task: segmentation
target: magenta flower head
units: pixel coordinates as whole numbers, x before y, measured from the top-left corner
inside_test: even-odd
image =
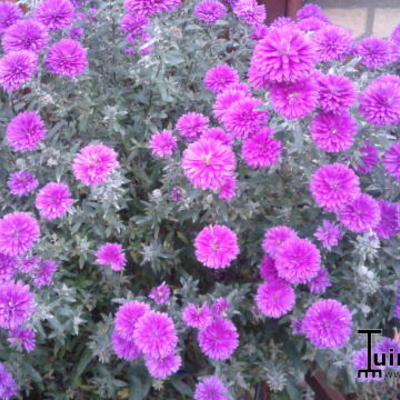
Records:
[[[205,76],[204,80],[204,84],[206,88],[215,94],[221,93],[223,91],[230,85],[234,84],[239,83],[239,76],[237,71],[233,68],[226,64],[222,64],[208,70]]]
[[[219,298],[217,298],[212,305],[211,309],[212,313],[216,316],[222,316],[225,312],[227,310],[230,308],[231,304],[229,300],[225,298],[221,297]]]
[[[137,321],[146,313],[150,311],[149,305],[145,303],[137,301],[129,301],[124,304],[120,306],[115,316],[115,327],[118,332],[124,339],[132,341],[133,339],[133,334],[136,327]]]
[[[337,245],[342,236],[342,233],[339,227],[334,223],[328,220],[324,219],[321,226],[319,226],[314,235],[321,243],[323,247],[329,250],[333,247]]]
[[[268,253],[273,257],[274,257],[281,246],[286,240],[290,239],[297,238],[296,232],[292,229],[283,225],[270,228],[265,231],[264,238],[262,245],[263,250]]]
[[[400,212],[400,203],[396,203],[380,200],[378,202],[380,210],[381,219],[378,225],[374,227],[374,231],[380,239],[389,239],[400,232],[400,227],[398,223],[397,218]]]
[[[286,81],[293,82],[306,78],[312,70],[316,61],[316,57],[315,48],[310,39],[302,32],[287,26],[282,26],[268,31],[265,37],[256,44],[251,62],[251,66],[255,66],[249,70],[249,79],[252,84],[256,81],[262,79],[269,81],[282,82]]]
[[[317,294],[321,294],[325,292],[327,288],[331,286],[332,285],[329,276],[328,271],[325,269],[321,268],[318,273],[312,280],[308,282],[310,293]]]
[[[360,106],[359,110],[365,120],[371,124],[379,126],[396,125],[400,120],[400,78],[392,75],[383,75],[368,85],[366,89],[362,93],[360,97]]]
[[[204,329],[209,325],[210,325],[213,320],[213,315],[209,307],[205,302],[201,307],[196,307],[193,303],[189,303],[182,311],[182,318],[185,324],[189,327],[195,328]]]
[[[200,138],[203,139],[208,139],[220,141],[223,145],[230,146],[232,145],[232,137],[221,128],[211,128],[203,132]]]
[[[202,381],[197,384],[195,388],[194,399],[197,400],[229,400],[229,394],[228,390],[225,385],[221,380],[221,379],[216,376],[210,376],[202,379]]]
[[[265,110],[258,110],[264,104],[260,99],[248,97],[246,98],[240,99],[236,102],[232,104],[223,116],[221,120],[225,128],[236,138],[240,138],[244,139],[247,138],[263,127],[267,120],[268,116],[268,112]]]
[[[111,344],[114,352],[118,357],[123,359],[127,361],[131,361],[135,360],[139,358],[143,355],[140,349],[138,348],[133,340],[129,340],[125,338],[121,335],[119,331],[114,330],[111,337]]]
[[[220,198],[227,201],[231,201],[236,194],[237,186],[237,181],[235,177],[227,177],[222,184],[219,189],[219,198]]]
[[[6,130],[6,139],[9,146],[16,151],[25,152],[38,149],[39,145],[44,138],[47,132],[43,121],[37,113],[32,111],[26,111],[19,114],[10,121]]]
[[[165,282],[162,282],[159,286],[152,288],[150,293],[148,297],[154,301],[158,304],[162,305],[167,304],[168,301],[170,296],[170,289]]]
[[[125,10],[128,14],[135,15],[151,16],[157,13],[166,12],[172,11],[181,5],[181,0],[125,0],[124,5]]]
[[[26,171],[18,171],[10,174],[7,184],[11,194],[18,196],[22,196],[26,195],[30,193],[37,188],[39,182],[29,171],[25,170]]]
[[[179,355],[175,353],[171,353],[166,356],[161,358],[148,356],[145,357],[145,364],[149,372],[154,378],[161,379],[165,379],[178,371],[182,363],[182,359]]]
[[[329,74],[325,75],[321,75],[318,79],[319,89],[319,104],[324,111],[338,113],[351,107],[356,99],[356,90],[354,84],[349,78],[339,75],[334,75]]]
[[[149,24],[149,19],[146,17],[141,15],[137,15],[125,14],[120,21],[120,26],[122,31],[128,34],[131,34],[135,36],[140,35],[141,35],[145,32],[144,28]]]
[[[50,285],[52,282],[53,276],[56,271],[57,271],[58,267],[57,263],[53,260],[42,260],[40,264],[38,269],[35,271],[34,282],[34,283],[37,288],[41,288],[41,287]]]
[[[109,265],[113,271],[119,271],[123,270],[126,264],[126,257],[123,252],[122,245],[117,243],[106,243],[100,247],[96,253],[96,263],[100,265]]]
[[[238,101],[243,99],[249,97],[249,94],[241,90],[232,90],[228,88],[222,92],[217,95],[216,100],[213,106],[213,113],[216,118],[222,123],[224,116],[232,105]]]
[[[31,274],[35,272],[39,267],[42,260],[41,261],[40,257],[34,256],[23,256],[21,257],[17,257],[16,261],[16,265],[19,271],[26,274]]]
[[[280,114],[287,119],[291,120],[303,118],[312,112],[317,107],[318,101],[318,85],[314,78],[310,77],[306,79],[294,82],[273,84],[270,89],[270,98],[272,105],[276,112]]]
[[[357,371],[363,369],[368,369],[368,356],[367,349],[365,348],[355,351],[353,354],[353,368]],[[367,373],[367,376],[363,375],[359,378],[357,377],[358,380],[362,382],[382,381],[386,378],[384,374],[380,377],[377,375],[371,373]],[[376,366],[372,359],[371,368],[375,370],[378,369],[384,370],[385,366]]]
[[[349,149],[353,144],[355,136],[357,132],[357,125],[355,120],[349,112],[343,111],[339,113],[326,112],[317,114],[313,119],[310,126],[311,137],[317,147],[327,152],[340,152]]]
[[[104,183],[113,170],[119,166],[119,162],[117,160],[117,153],[112,149],[102,144],[98,144],[96,145],[89,145],[85,147],[78,153],[73,162],[73,172],[76,179],[89,186],[95,186]]]
[[[197,235],[194,243],[196,258],[204,265],[213,269],[217,269],[226,268],[238,256],[239,252],[238,240],[236,234],[232,230],[225,226],[221,225],[211,225],[206,227]]]
[[[185,175],[193,185],[202,189],[219,189],[225,183],[226,179],[231,177],[236,166],[235,156],[231,148],[222,144],[219,140],[202,139],[189,145],[183,153],[182,164],[183,171]]]
[[[0,2],[0,35],[9,27],[22,18],[23,14],[21,9],[16,3],[9,1]]]
[[[235,325],[229,320],[222,318],[217,318],[206,328],[199,331],[198,340],[201,351],[211,359],[221,360],[225,360],[229,358],[235,350],[239,344],[239,337]]]
[[[209,119],[202,114],[198,113],[191,112],[185,114],[181,116],[177,122],[175,127],[178,131],[181,136],[189,140],[193,140],[197,139],[204,131],[208,129]]]
[[[302,331],[311,342],[311,343],[319,348],[338,348],[344,346],[348,341],[351,335],[352,318],[350,312],[346,306],[335,300],[329,299],[324,299],[316,302],[308,309],[302,321]]]
[[[31,80],[38,69],[38,57],[34,52],[26,50],[22,50],[20,51],[7,53],[0,60],[0,84],[6,92],[11,92],[23,86],[27,81]]]
[[[50,30],[55,30],[62,29],[69,26],[73,22],[74,12],[74,8],[72,4],[69,0],[44,0],[36,7],[35,14],[36,19],[39,21]]]
[[[134,340],[138,348],[143,352],[146,357],[161,358],[168,356],[173,352],[178,342],[175,326],[171,318],[165,313],[152,311],[148,311],[137,321],[135,329],[133,333]]]
[[[316,46],[316,50],[320,61],[325,62],[339,60],[349,54],[352,44],[352,36],[350,31],[342,27],[335,25],[327,25],[315,33],[312,38]]]
[[[78,41],[66,38],[61,40],[53,45],[47,54],[46,63],[48,70],[53,74],[65,76],[71,78],[84,73],[88,64],[86,53],[86,51]]]
[[[292,284],[306,283],[316,276],[320,268],[321,260],[320,252],[316,246],[307,239],[293,238],[285,241],[278,249],[275,260],[275,265],[279,276]]]
[[[5,255],[0,253],[0,283],[2,283],[10,281],[18,271],[18,269],[16,265],[16,261],[17,261],[15,257]]]
[[[296,15],[298,20],[302,20],[306,18],[313,17],[319,18],[321,20],[327,23],[330,23],[330,21],[326,15],[322,11],[321,7],[315,4],[307,4],[298,10],[297,15]]]
[[[34,300],[31,292],[29,286],[20,281],[14,282],[9,281],[1,284],[0,287],[0,327],[6,329],[13,329],[18,327],[28,320],[34,310]]]
[[[252,26],[252,34],[250,35],[250,39],[256,41],[258,41],[264,38],[268,32],[268,28],[266,25],[262,24],[256,24]]]
[[[350,168],[345,165],[338,163],[333,163],[335,164],[324,165],[314,172],[310,184],[311,193],[318,206],[327,210],[328,211],[337,211],[348,202],[357,197],[360,193],[360,186],[358,177]]]
[[[379,160],[379,156],[377,148],[374,145],[367,141],[364,141],[358,151],[362,154],[359,159],[359,163],[353,167],[358,174],[367,174],[373,171],[378,164]]]
[[[400,141],[397,141],[385,152],[382,163],[386,171],[400,183]]]
[[[35,349],[36,345],[35,334],[32,329],[25,329],[17,328],[10,331],[9,332],[7,340],[10,344],[14,345],[19,351],[25,350],[27,353],[31,352]],[[0,398],[4,398],[3,397],[0,396]],[[1,389],[0,392],[1,394]]]
[[[218,1],[210,1],[206,0],[197,4],[195,8],[193,13],[194,17],[201,21],[206,23],[213,24],[219,20],[225,17],[227,11],[225,5]]]
[[[381,67],[388,64],[392,61],[392,43],[388,40],[376,37],[369,37],[361,40],[357,45],[355,51],[357,55],[361,57],[360,63],[368,68],[372,69],[376,68]]]
[[[48,220],[52,220],[61,217],[65,216],[70,208],[74,201],[71,197],[71,193],[68,186],[64,183],[60,183],[50,182],[43,187],[38,193],[36,197],[35,205],[39,212],[41,217]]]
[[[286,314],[291,311],[295,303],[295,293],[292,287],[288,283],[281,279],[273,279],[265,282],[258,288],[255,300],[258,310],[264,315],[273,318],[278,318]]]
[[[278,140],[272,137],[274,132],[269,128],[266,127],[261,129],[248,138],[243,141],[242,152],[242,157],[249,166],[253,168],[266,168],[278,162],[280,158],[282,150],[282,143]]]
[[[263,258],[259,267],[259,273],[262,279],[266,281],[269,281],[279,279],[279,278],[275,265],[275,260],[270,255],[266,254]]]
[[[256,0],[237,0],[233,7],[233,11],[242,23],[246,23],[251,25],[255,25],[264,24],[266,17],[266,10],[264,5],[262,4],[259,5]]]
[[[31,249],[34,243],[39,239],[40,233],[40,229],[37,220],[25,212],[14,212],[6,215],[0,220],[0,252],[10,256],[17,256],[22,255]]]
[[[150,140],[149,146],[153,155],[160,158],[172,155],[174,151],[177,147],[177,139],[170,130],[164,130],[160,132],[153,134]]]
[[[0,398],[3,400],[9,400],[13,397],[16,396],[18,391],[16,383],[11,373],[5,368],[4,364],[0,363]],[[0,3],[0,5],[3,4],[8,4],[6,3]],[[2,11],[0,7],[0,12]]]
[[[40,51],[47,45],[48,39],[48,32],[45,26],[39,22],[32,19],[27,19],[18,21],[7,29],[4,34],[2,40],[3,49],[7,52],[22,50],[30,50],[36,52]]]
[[[326,26],[326,23],[320,19],[316,17],[308,17],[297,22],[296,27],[297,25],[297,28],[306,33],[310,33],[312,34],[318,31]]]
[[[340,209],[338,214],[340,222],[349,230],[356,233],[364,233],[374,228],[379,224],[381,216],[380,215],[380,208],[378,203],[372,196],[365,194],[361,194],[356,198],[347,203]]]

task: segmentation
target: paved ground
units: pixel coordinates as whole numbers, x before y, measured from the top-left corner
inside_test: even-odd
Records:
[[[312,0],[305,3],[315,3],[321,6],[329,17],[336,23],[346,27],[352,30],[355,37],[361,37],[373,35],[384,37],[388,37],[396,25],[400,23],[400,0]]]

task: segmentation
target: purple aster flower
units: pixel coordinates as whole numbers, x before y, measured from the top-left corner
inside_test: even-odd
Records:
[[[329,250],[333,247],[337,245],[339,241],[342,237],[342,233],[339,227],[334,223],[328,220],[324,219],[321,226],[319,226],[314,235],[321,243],[323,247]]]
[[[348,229],[353,232],[360,233],[364,233],[376,227],[380,221],[380,208],[378,203],[372,196],[365,194],[360,194],[358,197],[345,204],[339,211],[338,216],[341,223]]]
[[[3,254],[0,253],[0,283],[8,282],[15,275],[17,271],[16,264],[16,258],[14,257]]]
[[[150,374],[154,377],[158,379],[165,379],[178,371],[182,363],[182,359],[179,355],[175,353],[171,353],[166,356],[161,358],[148,356],[145,359],[145,364]]]
[[[62,39],[51,47],[47,55],[46,64],[49,71],[54,74],[65,76],[71,78],[84,73],[88,64],[86,53],[86,51],[79,42],[72,39],[66,38],[67,39]]]
[[[38,193],[36,197],[35,205],[39,212],[41,217],[48,220],[52,220],[61,217],[65,216],[70,208],[74,201],[71,197],[71,193],[68,186],[64,183],[60,183],[50,182],[43,187]]]
[[[385,354],[388,358],[392,353],[396,361],[400,353],[400,344],[395,340],[388,337],[382,337],[380,340],[375,343],[375,347],[374,352],[380,355]],[[400,369],[400,366],[394,366],[394,369]],[[390,366],[386,367],[390,369]]]
[[[153,134],[150,140],[149,146],[153,155],[160,158],[172,155],[174,151],[177,147],[177,139],[170,130],[163,130],[163,131]]]
[[[137,321],[146,313],[150,311],[149,305],[145,303],[137,301],[129,301],[124,304],[120,306],[115,316],[115,326],[120,336],[127,340],[133,341],[133,334],[136,327]]]
[[[263,24],[256,24],[252,26],[252,34],[250,35],[250,39],[256,41],[262,40],[267,34],[268,32],[268,28],[265,24],[261,23]]]
[[[5,368],[4,364],[0,363],[0,398],[3,400],[9,400],[13,397],[17,395],[17,386],[15,381],[13,377],[9,371]],[[1,12],[1,7],[0,10]]]
[[[237,181],[235,177],[227,177],[221,185],[219,189],[219,198],[223,199],[224,200],[229,201],[233,199],[234,196],[235,198],[237,187]]]
[[[71,28],[69,34],[69,38],[75,40],[79,40],[83,39],[85,35],[85,31],[84,28],[77,26]]]
[[[400,120],[400,78],[392,75],[383,75],[368,85],[366,89],[362,93],[360,97],[360,106],[359,110],[365,120],[371,124],[379,126],[396,125]]]
[[[38,69],[38,57],[34,52],[26,50],[22,50],[20,51],[7,53],[0,60],[0,84],[6,92],[11,92],[23,86],[27,81],[31,80]]]
[[[227,11],[225,6],[221,2],[217,1],[210,1],[206,0],[199,3],[196,6],[193,13],[194,17],[201,21],[206,23],[213,24],[219,20],[225,17]]]
[[[83,148],[73,161],[73,172],[76,179],[89,186],[95,186],[104,183],[113,170],[119,166],[117,159],[117,153],[112,149],[102,144],[96,145],[89,145]]]
[[[95,255],[96,257],[96,263],[100,265],[106,265],[110,266],[113,271],[119,271],[123,270],[126,265],[127,260],[125,255],[123,252],[122,245],[117,243],[105,243],[98,249]]]
[[[219,269],[228,267],[231,262],[236,259],[239,253],[238,239],[235,233],[227,227],[222,225],[211,225],[206,227],[197,235],[194,243],[195,249],[195,253],[197,260],[207,267],[214,269]]]
[[[262,314],[271,318],[278,318],[286,314],[293,309],[295,302],[295,293],[292,287],[288,283],[281,279],[275,279],[264,282],[258,289],[255,299],[257,307]]]
[[[227,178],[231,177],[236,166],[235,155],[230,147],[224,145],[219,141],[207,139],[202,139],[189,145],[183,153],[182,163],[182,167],[185,175],[193,185],[202,189],[219,189],[225,182]]]
[[[30,274],[32,273],[39,268],[41,261],[40,257],[35,256],[32,256],[28,257],[17,257],[16,261],[17,269],[23,273]]]
[[[350,168],[345,165],[338,163],[333,163],[335,164],[324,165],[314,172],[310,184],[311,193],[318,206],[329,211],[337,211],[348,202],[360,195],[360,186],[358,177]]]
[[[314,46],[309,38],[301,31],[288,26],[281,27],[269,30],[264,38],[257,43],[254,51],[249,72],[249,80],[256,87],[260,86],[257,82],[261,80],[280,82],[294,82],[307,77],[313,69],[316,59],[316,55]]]
[[[310,126],[311,137],[317,147],[327,152],[338,152],[349,149],[353,144],[355,136],[357,132],[357,125],[355,120],[349,112],[343,111],[337,114],[332,112],[318,113],[313,119]]]
[[[123,359],[127,361],[132,361],[141,357],[142,353],[133,340],[129,340],[125,338],[115,329],[111,338],[111,342],[114,352],[118,357]]]
[[[11,344],[16,346],[20,351],[24,350],[29,353],[35,349],[36,343],[35,334],[32,329],[25,329],[17,328],[9,331],[7,341]]]
[[[377,166],[379,161],[378,152],[377,148],[374,145],[367,141],[364,141],[358,151],[362,154],[359,158],[359,163],[354,166],[357,173],[360,174],[367,174],[373,171],[373,169]]]
[[[23,50],[29,50],[37,52],[43,49],[47,45],[48,39],[48,32],[45,26],[33,19],[27,19],[18,21],[7,29],[4,34],[2,40],[3,49],[7,52]]]
[[[296,24],[297,28],[306,33],[311,33],[311,34],[318,31],[326,26],[326,22],[325,22],[319,18],[314,16],[313,16],[306,18],[302,19]]]
[[[228,390],[224,384],[221,379],[216,376],[210,376],[202,379],[202,381],[197,384],[195,388],[194,399],[197,400],[228,400],[229,396]]]
[[[202,114],[198,113],[191,112],[183,115],[179,118],[177,122],[175,127],[178,131],[181,136],[189,140],[199,139],[198,138],[204,131],[208,129],[209,119]]]
[[[275,261],[275,265],[279,277],[287,281],[292,284],[306,283],[315,277],[316,277],[320,269],[321,259],[320,253],[317,247],[307,239],[293,238],[284,241],[277,251]]]
[[[330,23],[330,21],[326,15],[322,11],[321,7],[315,4],[306,4],[301,8],[297,11],[297,15],[296,16],[298,20],[300,20],[311,17],[315,17],[318,18],[327,23]]]
[[[400,203],[394,203],[382,200],[379,200],[378,202],[380,210],[381,219],[378,225],[374,227],[374,231],[380,239],[389,239],[400,232],[400,227],[397,221],[397,216],[400,211]]]
[[[358,350],[353,353],[353,368],[357,371],[363,369],[367,369],[368,365],[368,357],[367,350],[368,349],[365,348]],[[379,379],[379,376],[374,376],[373,377],[371,373],[368,373],[368,376],[363,375],[360,377],[357,376],[357,379],[363,382],[382,381],[384,380],[384,373]],[[371,367],[375,370],[378,369],[382,369],[383,371],[384,367],[382,366],[376,366],[372,359],[372,363]]]
[[[229,309],[229,308],[231,304],[229,300],[221,297],[222,298],[217,298],[212,305],[211,309],[212,313],[216,316],[222,316],[227,309]]]
[[[278,273],[275,266],[275,260],[270,255],[266,254],[263,258],[261,263],[259,267],[259,273],[262,279],[266,281],[276,280],[277,279],[281,279],[278,277]]]
[[[273,133],[272,129],[266,127],[261,129],[248,138],[243,141],[242,152],[242,157],[249,166],[253,168],[266,168],[278,162],[280,158],[282,150],[282,143],[278,140],[272,137]]]
[[[175,202],[179,202],[182,199],[183,195],[181,188],[177,186],[176,186],[172,188],[170,196],[171,200]]]
[[[29,171],[25,170],[26,171],[18,171],[10,174],[7,184],[11,194],[18,196],[23,196],[28,194],[37,188],[39,182]]]
[[[396,142],[385,152],[382,163],[386,171],[398,181],[400,182],[400,141]]]
[[[133,15],[137,15],[150,16],[157,13],[167,12],[171,11],[175,9],[181,5],[181,0],[125,0],[124,5],[125,11],[129,14]]]
[[[175,326],[171,318],[165,313],[151,311],[147,311],[137,322],[133,335],[135,343],[139,349],[143,352],[146,357],[161,358],[168,356],[173,352],[178,342]]]
[[[273,107],[277,113],[290,120],[302,118],[311,113],[316,107],[318,103],[318,85],[315,79],[310,78],[295,82],[273,84],[270,89],[270,98]]]
[[[267,120],[268,116],[268,112],[265,110],[258,110],[264,103],[259,99],[248,97],[239,100],[231,105],[221,119],[224,126],[234,137],[244,139],[250,136],[263,127]]]
[[[335,25],[328,25],[313,34],[312,38],[316,46],[318,56],[320,61],[324,62],[336,60],[340,60],[349,53],[352,45],[352,36],[350,31],[342,27]]]
[[[248,98],[248,94],[241,90],[232,90],[228,89],[217,95],[216,100],[213,106],[213,113],[216,118],[221,122],[229,109],[232,105],[238,101],[243,99]]]
[[[4,2],[0,2],[0,35],[9,27],[15,23],[22,18],[23,14],[21,8],[16,4],[10,1],[6,1]]]
[[[292,229],[283,225],[270,228],[265,231],[264,238],[262,245],[263,250],[268,253],[273,257],[275,257],[276,253],[284,242],[289,239],[297,238],[296,232]]]
[[[239,344],[239,335],[235,326],[231,321],[223,318],[215,318],[205,329],[201,329],[198,335],[198,340],[201,351],[211,359],[221,360],[225,360],[229,358],[235,350]]]
[[[170,295],[170,289],[166,284],[165,282],[162,282],[159,286],[152,288],[150,294],[149,293],[149,298],[153,300],[158,304],[163,305],[167,303],[169,299]]]
[[[242,22],[252,25],[263,24],[266,18],[266,10],[264,4],[258,5],[257,0],[237,0],[233,7],[233,11]]]
[[[204,304],[200,307],[196,307],[193,303],[189,303],[182,311],[182,318],[185,324],[189,327],[204,329],[209,325],[210,325],[213,320],[213,315],[208,305]]]
[[[230,85],[234,84],[239,83],[239,76],[237,71],[233,68],[226,64],[222,64],[208,70],[205,76],[204,80],[204,84],[206,88],[215,94],[221,93]]]
[[[361,57],[361,63],[368,68],[372,69],[376,68],[381,67],[390,63],[392,59],[392,47],[390,41],[381,38],[375,37],[368,37],[360,41],[357,45],[355,51],[356,54]]]
[[[120,21],[120,26],[122,31],[129,34],[135,35],[141,35],[145,32],[144,28],[149,24],[149,19],[146,17],[142,15],[137,15],[125,14]]]
[[[356,90],[352,81],[348,78],[343,76],[327,74],[328,75],[322,75],[318,78],[319,90],[319,104],[324,111],[338,113],[351,107],[356,98]]]
[[[211,128],[203,132],[200,138],[201,139],[208,139],[221,141],[220,142],[225,145],[228,146],[232,145],[232,137],[221,128],[216,127],[218,128]]]
[[[19,327],[29,319],[34,309],[33,301],[34,302],[33,296],[30,290],[29,286],[20,281],[14,282],[9,281],[1,284],[0,287],[0,327],[6,329],[13,329]]]
[[[50,285],[52,282],[53,276],[56,271],[58,267],[58,264],[53,260],[42,260],[40,264],[38,269],[35,272],[34,280],[34,284],[37,288],[41,288],[41,287]]]
[[[351,314],[347,307],[335,300],[331,299],[323,299],[315,302],[307,311],[302,321],[302,331],[311,342],[314,345],[320,348],[338,348],[344,346],[349,340],[351,333],[352,319]]]
[[[14,212],[6,215],[0,220],[0,252],[10,256],[17,256],[22,255],[31,249],[34,243],[39,239],[40,233],[40,229],[37,220],[25,212]]]
[[[73,22],[74,12],[74,8],[72,4],[69,0],[44,0],[36,7],[35,12],[35,17],[45,26],[50,30],[55,30],[62,29],[69,26]]]
[[[43,121],[37,113],[32,111],[26,111],[19,114],[10,121],[6,130],[6,138],[8,145],[16,151],[25,152],[38,149],[40,144],[44,139],[47,132]]]
[[[331,286],[332,284],[329,277],[328,271],[325,269],[321,268],[318,273],[312,280],[308,282],[309,289],[311,293],[316,294],[321,294],[325,292],[327,288]]]

